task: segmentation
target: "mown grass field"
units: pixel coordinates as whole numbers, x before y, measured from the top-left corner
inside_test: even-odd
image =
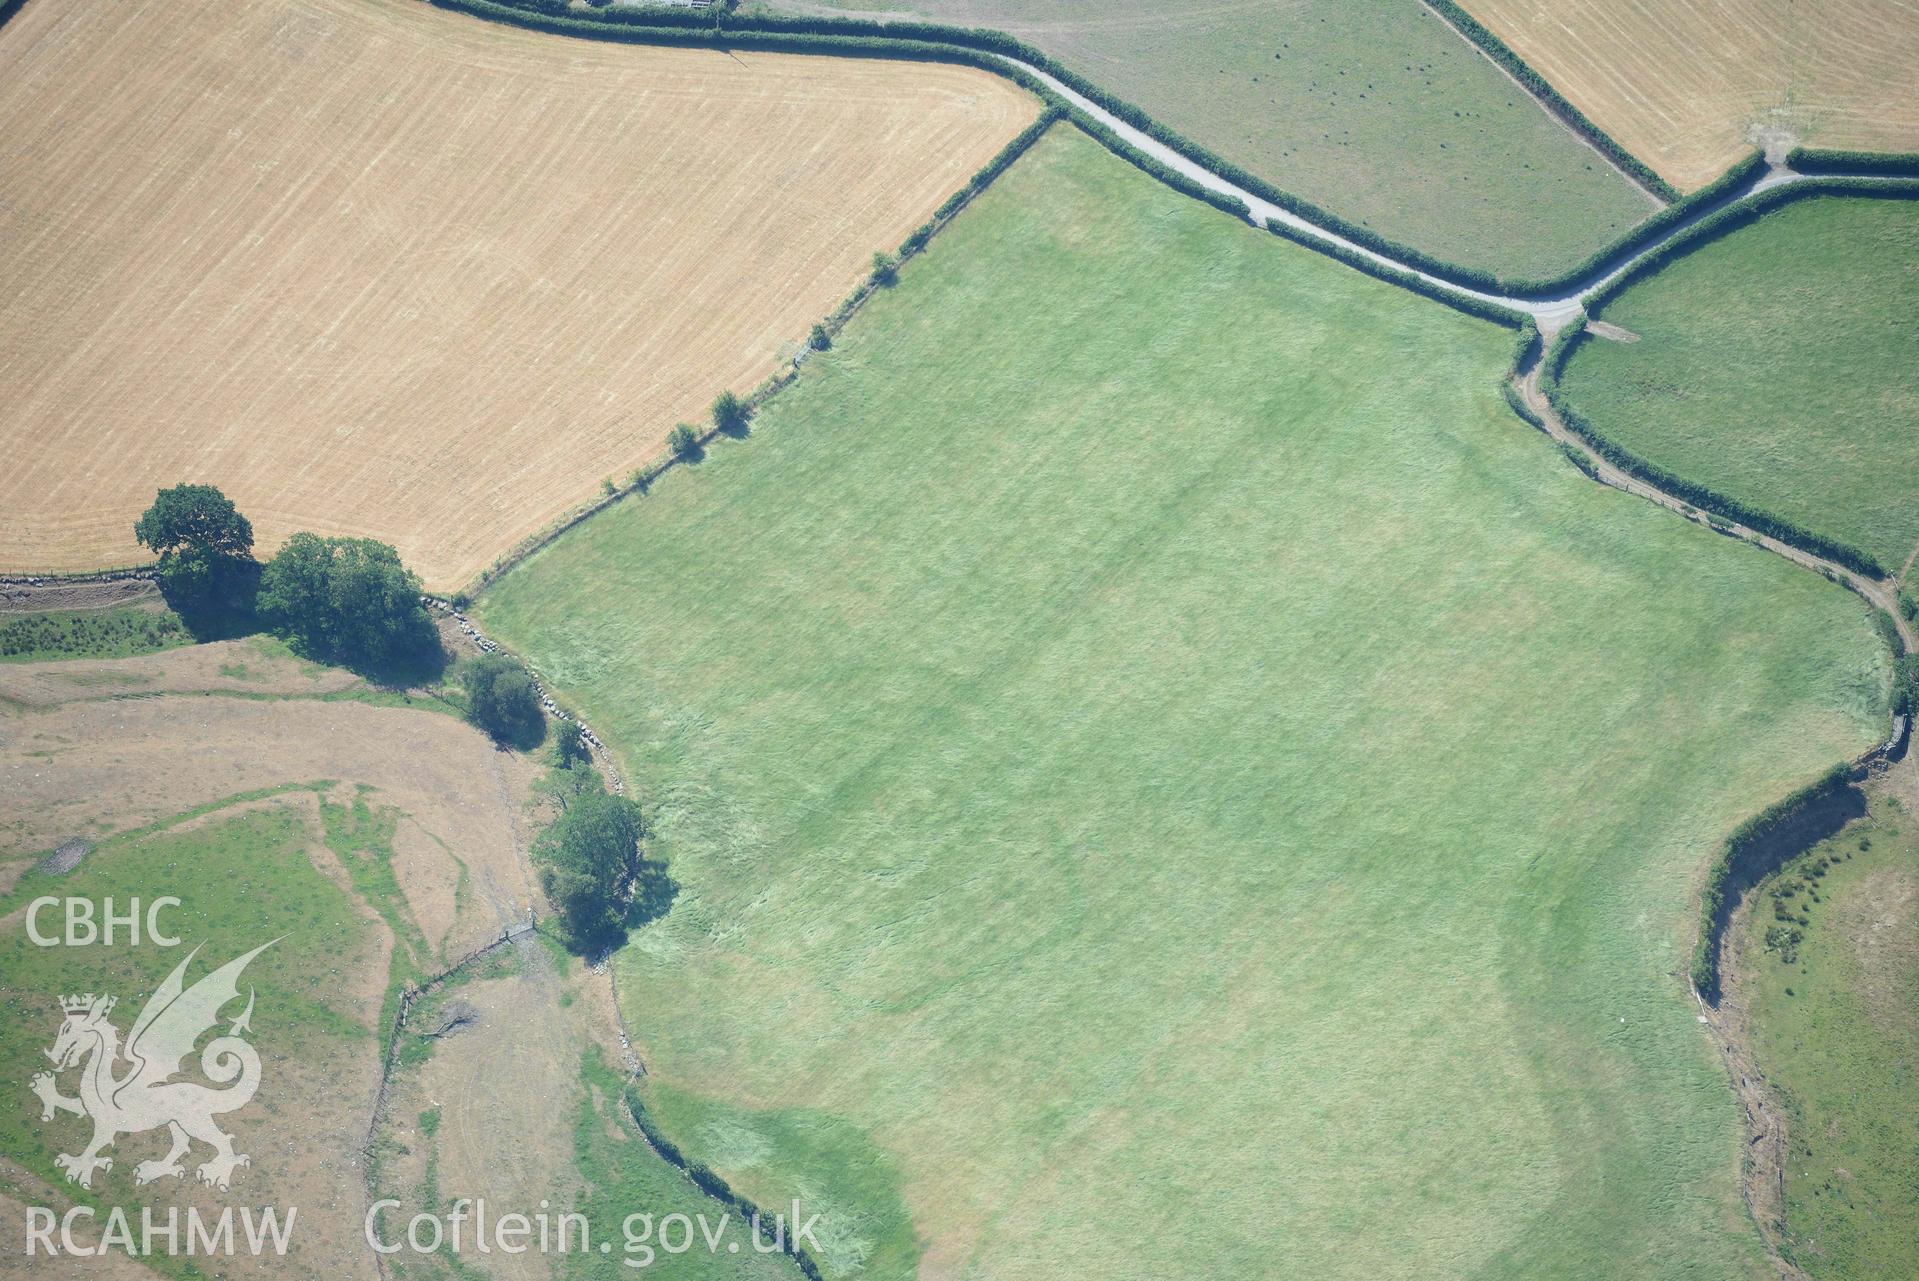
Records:
[[[1912,378],[1912,316],[1919,311],[1919,202],[1822,196],[1794,202],[1675,261],[1606,304],[1600,318],[1640,335],[1636,343],[1587,340],[1573,355],[1561,380],[1565,393],[1601,431],[1652,462],[1807,528],[1861,547],[1897,573],[1919,544],[1919,391]]]
[[[835,7],[857,12],[893,7],[959,25],[992,27],[1013,33],[1207,148],[1285,189],[1396,240],[1463,264],[1514,275],[1551,276],[1612,240],[1655,211],[1652,201],[1543,110],[1489,61],[1415,0],[1356,5],[1335,0],[1118,0],[1093,6],[1074,0],[835,0]],[[780,0],[765,0],[760,7],[777,12]]]
[[[1742,1123],[1683,983],[1699,872],[1732,825],[1883,731],[1888,659],[1859,604],[1829,583],[1586,481],[1504,407],[1496,386],[1513,338],[1184,201],[1069,130],[1057,130],[973,206],[737,441],[569,534],[490,590],[479,614],[583,708],[649,794],[680,899],[615,959],[625,1012],[649,1071],[643,1089],[691,1155],[769,1203],[807,1188],[843,1209],[831,1276],[1257,1276],[1759,1276],[1760,1250],[1737,1191]]]
[[[1762,887],[1741,942],[1754,1053],[1787,1115],[1786,1239],[1792,1259],[1816,1281],[1911,1276],[1919,1232],[1919,1118],[1912,1108],[1919,1064],[1919,824],[1919,791],[1909,762],[1902,791],[1875,790],[1870,817],[1811,850]]]
[[[1900,152],[1919,149],[1919,98],[1910,88],[1919,71],[1919,9],[1875,0],[1824,0],[1813,6],[1789,0],[1618,0],[1602,5],[1570,0],[1462,0],[1463,6],[1501,37],[1565,96],[1645,163],[1684,191],[1705,185],[1745,154],[1758,134],[1778,131],[1819,146]]]
[[[1039,112],[1037,100],[995,75],[957,66],[612,45],[521,31],[401,0],[27,1],[0,32],[0,230],[9,285],[0,295],[0,569],[61,572],[146,562],[131,528],[159,485],[217,483],[252,519],[264,552],[300,528],[390,541],[429,584],[451,592],[521,539],[658,455],[675,420],[698,417],[723,388],[744,392],[772,373],[862,278],[875,250],[890,250]]]

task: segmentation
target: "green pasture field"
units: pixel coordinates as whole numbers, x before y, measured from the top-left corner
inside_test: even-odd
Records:
[[[1749,959],[1750,1020],[1755,1058],[1785,1106],[1789,1147],[1786,1171],[1786,1235],[1790,1256],[1815,1281],[1910,1276],[1919,1235],[1919,1117],[1913,1106],[1919,1082],[1919,996],[1919,816],[1891,794],[1874,795],[1870,815],[1796,860],[1762,887],[1748,919],[1742,954]]]
[[[1669,264],[1603,306],[1602,319],[1639,335],[1637,343],[1588,339],[1574,352],[1562,377],[1563,391],[1600,431],[1653,463],[1823,535],[1854,544],[1897,573],[1919,544],[1919,383],[1913,379],[1914,316],[1919,314],[1919,202],[1827,196],[1793,202]]]
[[[1657,205],[1417,0],[1356,4],[1340,0],[1116,1],[1093,6],[1077,0],[903,0],[892,7],[943,22],[1005,29],[1192,140],[1278,186],[1393,239],[1463,265],[1518,276],[1554,276],[1654,213]],[[884,0],[833,0],[849,13],[888,8]],[[778,0],[758,6],[777,13]]]
[[[1860,602],[1818,577],[1586,480],[1501,401],[1513,337],[1180,198],[1068,128],[1058,128],[973,205],[735,440],[582,525],[506,576],[477,606],[489,630],[532,661],[615,747],[647,801],[680,898],[614,959],[647,1099],[676,1141],[764,1205],[811,1187],[846,1210],[827,1276],[1305,1276],[1758,1277],[1764,1260],[1738,1191],[1743,1122],[1684,982],[1701,871],[1737,822],[1884,732],[1889,660]],[[836,1178],[827,1147],[872,1158]]]

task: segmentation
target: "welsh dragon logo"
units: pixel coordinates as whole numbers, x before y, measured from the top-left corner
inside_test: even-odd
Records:
[[[54,1159],[69,1181],[89,1188],[96,1170],[111,1170],[112,1160],[100,1154],[119,1137],[166,1126],[172,1146],[164,1158],[139,1162],[134,1171],[136,1184],[185,1175],[181,1162],[195,1139],[214,1148],[213,1157],[196,1168],[199,1180],[225,1191],[235,1169],[250,1163],[212,1118],[244,1107],[254,1096],[262,1075],[259,1055],[241,1034],[250,1030],[254,993],[249,989],[246,1008],[225,1033],[209,1041],[199,1055],[200,1071],[220,1089],[178,1078],[201,1035],[217,1026],[221,1009],[239,996],[237,982],[244,968],[272,942],[244,954],[186,988],[182,978],[198,948],[174,969],[141,1009],[122,1049],[119,1030],[107,1020],[116,998],[91,994],[61,998],[64,1020],[52,1048],[44,1052],[56,1068],[35,1075],[30,1086],[43,1105],[42,1122],[62,1111],[93,1120],[92,1139],[79,1155],[60,1154]],[[55,1076],[76,1067],[81,1069],[78,1098],[60,1095]]]

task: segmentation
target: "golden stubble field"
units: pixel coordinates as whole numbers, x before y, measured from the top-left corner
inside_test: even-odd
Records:
[[[1760,132],[1788,134],[1810,145],[1888,151],[1919,150],[1919,5],[1870,0],[1632,0],[1461,0],[1464,6],[1619,142],[1674,185],[1690,191],[1715,178],[1746,151]]]
[[[130,528],[158,486],[190,479],[220,484],[252,519],[266,551],[300,527],[390,540],[432,586],[456,587],[521,538],[660,450],[673,421],[698,417],[720,389],[752,387],[855,285],[875,249],[890,249],[1038,112],[1031,97],[983,71],[938,65],[621,46],[506,29],[400,0],[31,0],[0,32],[0,405],[0,569],[67,571],[144,561]]]

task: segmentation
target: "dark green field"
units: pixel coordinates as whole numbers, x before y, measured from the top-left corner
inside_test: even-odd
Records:
[[[1914,379],[1914,317],[1919,315],[1919,201],[1827,197],[1797,201],[1679,259],[1606,304],[1600,318],[1638,335],[1639,342],[1585,341],[1573,355],[1561,380],[1564,393],[1600,431],[1657,465],[1813,531],[1864,549],[1897,574],[1919,546],[1919,380]]]

